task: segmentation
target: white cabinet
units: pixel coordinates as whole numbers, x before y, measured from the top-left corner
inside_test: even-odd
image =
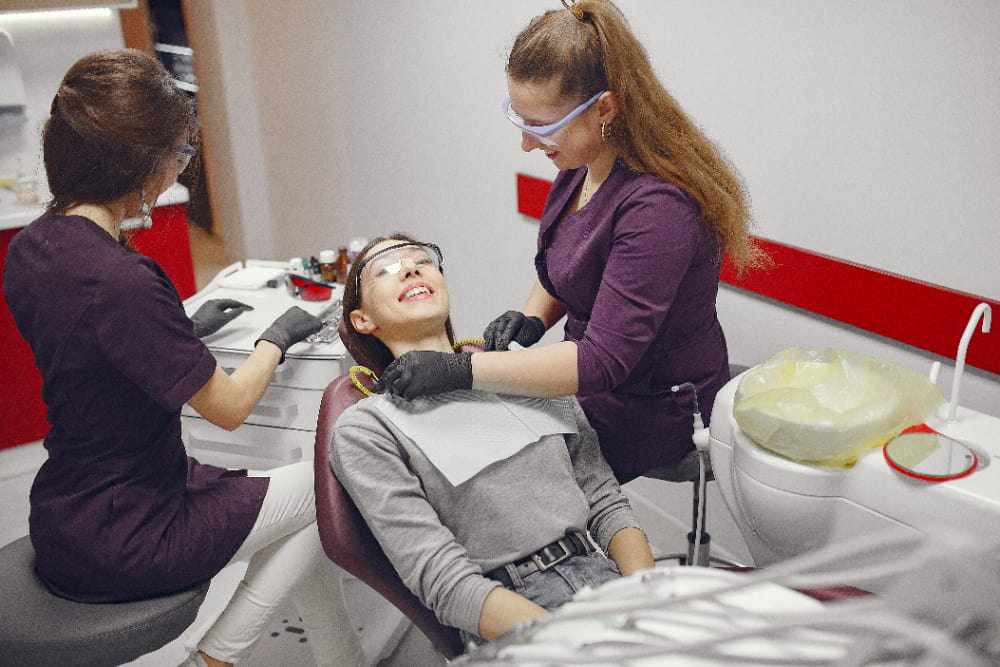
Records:
[[[330,381],[347,371],[351,362],[341,341],[335,336],[331,342],[299,343],[288,349],[285,362],[279,366],[262,399],[243,425],[232,431],[226,431],[206,421],[187,405],[182,409],[182,425],[184,441],[190,455],[204,463],[237,468],[266,469],[295,461],[312,459],[317,416],[323,392]],[[329,301],[311,302],[292,297],[285,288],[283,277],[285,263],[249,260],[245,264],[237,263],[221,271],[209,285],[185,301],[185,310],[191,315],[207,300],[221,298],[235,299],[254,307],[253,311],[246,312],[204,340],[222,367],[231,373],[247,358],[258,335],[291,306],[298,306],[315,315],[326,318],[326,312],[338,314],[342,287],[338,285]]]

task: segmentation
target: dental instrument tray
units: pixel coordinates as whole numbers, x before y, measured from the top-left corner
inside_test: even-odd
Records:
[[[184,302],[186,312],[190,315],[207,300],[223,298],[235,299],[251,306],[255,309],[243,313],[217,332],[202,339],[224,367],[230,371],[238,367],[251,352],[259,334],[290,307],[296,306],[324,320],[323,330],[290,347],[286,354],[286,362],[279,366],[272,383],[287,386],[302,386],[322,390],[330,380],[340,374],[341,361],[347,356],[346,350],[337,333],[339,322],[343,285],[335,285],[331,299],[324,301],[310,301],[296,298],[287,291],[281,280],[274,280],[273,275],[282,276],[285,262],[257,260],[247,260],[245,264],[238,262],[224,269],[204,288]],[[266,275],[273,278],[255,289],[249,289],[247,285],[259,282],[259,278]],[[329,363],[305,364],[299,363],[306,360]],[[243,280],[242,275],[248,276],[251,280]]]

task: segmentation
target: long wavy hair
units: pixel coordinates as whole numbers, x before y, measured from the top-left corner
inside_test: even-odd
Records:
[[[656,77],[644,47],[632,33],[622,12],[609,0],[578,0],[571,9],[553,9],[533,19],[514,41],[505,70],[511,80],[530,82],[561,80],[561,95],[581,101],[604,89],[612,91],[619,101],[619,112],[607,129],[606,140],[612,142],[622,162],[633,171],[653,174],[684,189],[698,202],[702,219],[738,271],[767,264],[767,255],[756,245],[749,232],[752,225],[748,195],[734,169],[685,113]]]
[[[183,91],[157,59],[135,49],[114,49],[95,52],[81,58],[67,71],[53,100],[42,138],[44,164],[52,198],[46,208],[58,213],[78,204],[106,204],[131,194],[138,194],[168,159],[175,157],[171,148],[180,138],[196,148],[199,135],[194,101]]]
[[[349,313],[361,307],[363,296],[358,287],[359,282],[357,276],[361,262],[370,252],[373,247],[385,241],[416,243],[415,239],[404,233],[396,233],[372,239],[365,246],[351,265],[346,279],[343,300],[342,320],[348,339],[345,344],[349,351],[358,363],[369,368],[379,375],[395,358],[387,346],[374,335],[358,332],[351,321]],[[445,323],[445,328],[449,341],[454,345],[455,339],[450,314]]]

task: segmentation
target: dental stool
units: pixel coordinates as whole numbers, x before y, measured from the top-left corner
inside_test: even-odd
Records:
[[[686,554],[678,553],[662,556],[656,560],[676,560],[682,565],[710,566],[714,564],[726,567],[742,568],[742,564],[711,556],[711,535],[706,531],[707,496],[704,492],[707,488],[707,484],[715,480],[708,451],[700,452],[696,450],[671,467],[658,468],[646,472],[641,476],[671,482],[691,482],[693,486],[692,503],[692,529],[687,535],[688,546]],[[750,366],[730,364],[730,377],[733,378],[747,370]],[[705,467],[704,488],[700,483],[700,470],[698,458],[704,456]]]
[[[34,551],[29,537],[25,536],[0,548],[0,665],[24,667],[110,667],[128,662],[158,649],[175,639],[192,624],[208,590],[209,583],[166,596],[125,603],[77,603],[55,596],[36,575],[34,569]]]

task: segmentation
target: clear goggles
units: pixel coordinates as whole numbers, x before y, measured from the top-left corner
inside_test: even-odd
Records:
[[[509,96],[503,101],[502,108],[508,120],[525,133],[529,134],[543,144],[554,147],[557,143],[553,138],[554,134],[565,127],[575,118],[600,98],[607,90],[602,90],[574,109],[559,121],[545,125],[531,125],[526,123],[511,106],[511,102]]]
[[[416,269],[432,268],[437,271],[441,270],[443,260],[440,248],[433,243],[404,242],[388,246],[364,258],[359,264],[356,274],[356,287],[359,291],[362,277],[366,280],[375,280],[398,275],[403,269],[404,265],[411,265]]]

